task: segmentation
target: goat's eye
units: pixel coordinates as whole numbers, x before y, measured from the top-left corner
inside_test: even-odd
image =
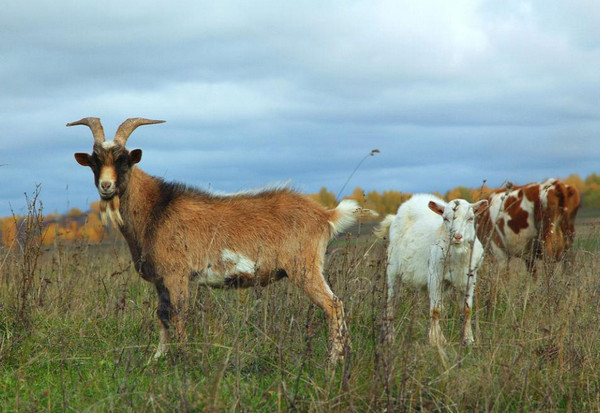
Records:
[[[474,221],[474,217],[469,217],[468,220],[468,222],[473,222]]]
[[[448,217],[443,217],[444,222],[449,222],[450,221]]]
[[[127,156],[123,155],[121,155],[116,159],[115,164],[118,166],[127,165]]]
[[[98,157],[94,155],[88,158],[90,166],[90,167],[94,168],[98,166],[99,162]]]

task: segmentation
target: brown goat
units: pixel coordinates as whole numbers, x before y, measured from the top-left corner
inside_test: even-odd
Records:
[[[359,208],[355,201],[344,200],[334,210],[326,210],[308,198],[288,188],[273,189],[227,196],[217,196],[180,184],[167,182],[147,174],[136,166],[142,155],[141,149],[127,150],[125,146],[128,137],[138,126],[163,122],[139,118],[128,119],[120,125],[113,141],[106,141],[99,118],[85,118],[66,126],[85,125],[91,129],[94,137],[93,154],[75,153],[76,162],[92,169],[100,197],[102,210],[119,228],[129,246],[135,267],[144,279],[154,284],[158,294],[158,317],[161,328],[159,345],[155,357],[160,357],[166,350],[170,327],[174,325],[176,339],[185,341],[185,315],[188,304],[190,279],[194,278],[203,285],[220,288],[264,285],[287,276],[327,313],[330,331],[330,360],[335,361],[343,355],[348,342],[342,302],[334,295],[323,276],[324,255],[329,239],[355,222],[358,215],[367,211]]]

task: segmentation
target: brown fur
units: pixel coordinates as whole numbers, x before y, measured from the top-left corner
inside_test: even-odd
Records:
[[[287,276],[306,293],[312,302],[324,309],[330,323],[331,361],[341,357],[348,344],[342,302],[332,293],[323,276],[324,255],[328,241],[334,233],[333,225],[344,218],[340,209],[326,210],[306,197],[288,188],[266,190],[258,193],[227,196],[216,196],[181,184],[169,183],[148,175],[134,165],[141,159],[141,150],[129,151],[119,145],[107,149],[95,144],[94,155],[76,154],[76,159],[80,164],[92,167],[96,176],[98,167],[110,165],[117,173],[118,191],[113,199],[120,198],[119,212],[123,220],[120,229],[129,246],[136,269],[144,279],[155,284],[159,298],[158,315],[161,325],[161,341],[157,355],[161,353],[173,325],[177,339],[185,340],[185,316],[188,305],[190,279],[195,276],[209,278],[212,273],[227,273],[218,287],[248,287],[254,285],[264,285]],[[253,268],[240,270],[226,254],[239,254],[254,264]]]

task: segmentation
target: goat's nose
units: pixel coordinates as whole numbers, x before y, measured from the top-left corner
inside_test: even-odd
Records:
[[[102,189],[106,190],[110,188],[111,184],[111,182],[107,181],[102,181],[100,184]]]
[[[462,240],[463,237],[462,234],[456,234],[455,233],[454,238],[457,242]]]

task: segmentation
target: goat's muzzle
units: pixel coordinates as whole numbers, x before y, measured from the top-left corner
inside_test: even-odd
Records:
[[[462,234],[458,234],[458,233],[453,235],[452,240],[453,244],[457,245],[461,245],[463,242],[463,238]]]
[[[116,189],[114,184],[109,182],[104,182],[100,183],[98,188],[98,192],[102,200],[109,201],[116,195]]]

